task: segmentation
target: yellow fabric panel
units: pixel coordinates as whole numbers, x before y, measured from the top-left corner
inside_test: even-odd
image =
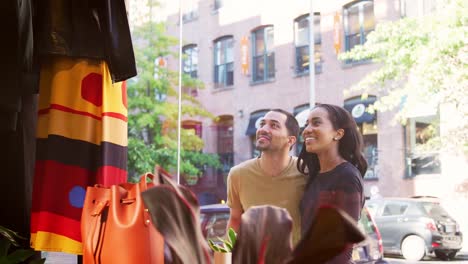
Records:
[[[79,242],[64,236],[59,235],[47,232],[42,232],[40,231],[36,233],[31,233],[31,247],[38,251],[52,251],[65,252],[73,254],[82,255],[82,243]]]
[[[101,113],[110,112],[117,113],[127,117],[127,109],[124,105],[122,98],[122,82],[112,84],[110,74],[106,63],[87,59],[75,59],[64,57],[54,57],[42,65],[41,73],[39,106],[39,110],[48,108],[52,104],[58,104],[75,110],[89,113],[96,116],[100,117]],[[90,73],[94,73],[102,75],[102,106],[97,106],[83,99],[81,91],[82,80]],[[64,88],[68,92],[63,92]]]
[[[127,146],[128,142],[127,137],[127,123],[120,119],[104,116],[101,121],[89,116],[65,112],[59,110],[51,109],[48,114],[43,114],[38,116],[37,133],[37,138],[46,138],[50,135],[57,135],[73,139],[85,141],[98,145],[103,141],[112,143],[123,146]]]

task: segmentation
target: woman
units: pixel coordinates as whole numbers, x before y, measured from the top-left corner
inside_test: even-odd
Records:
[[[367,168],[367,163],[361,152],[362,146],[362,138],[352,117],[346,110],[338,106],[327,104],[318,104],[309,114],[303,134],[304,143],[297,164],[299,170],[304,173],[310,175],[301,204],[302,224],[302,233],[306,233],[312,222],[318,208],[323,205],[332,205],[344,210],[353,218],[358,221],[364,201],[362,178]],[[330,263],[349,263],[352,250],[348,250],[333,259]]]

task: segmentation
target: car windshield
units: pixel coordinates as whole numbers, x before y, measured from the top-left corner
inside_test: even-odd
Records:
[[[437,203],[428,202],[424,202],[423,201],[422,206],[426,214],[433,216],[438,216],[447,217],[448,215],[444,208]]]

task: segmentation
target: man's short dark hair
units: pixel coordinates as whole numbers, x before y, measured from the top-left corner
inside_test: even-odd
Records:
[[[285,124],[288,131],[289,136],[294,136],[297,138],[298,138],[300,129],[298,122],[294,116],[289,112],[282,109],[276,108],[274,109],[270,109],[270,111],[278,112],[283,114],[287,116],[287,118]]]

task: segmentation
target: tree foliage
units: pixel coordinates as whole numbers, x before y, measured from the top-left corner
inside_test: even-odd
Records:
[[[378,63],[381,67],[367,75],[356,85],[352,87],[350,91],[361,91],[365,94],[375,93],[381,96],[374,105],[374,110],[383,111],[398,108],[397,119],[404,122],[414,108],[424,106],[451,106],[455,114],[449,117],[458,119],[446,127],[447,131],[438,142],[444,142],[445,146],[452,148],[462,147],[466,153],[468,146],[468,59],[468,2],[463,0],[443,0],[438,3],[435,11],[422,17],[401,19],[397,21],[382,23],[378,24],[373,32],[369,34],[366,43],[340,56],[341,60],[371,60]]]
[[[177,164],[177,153],[178,105],[177,101],[178,73],[156,64],[158,58],[167,58],[172,56],[177,58],[177,54],[171,52],[171,47],[178,44],[178,40],[165,34],[165,24],[152,21],[150,16],[151,8],[149,8],[149,20],[135,27],[132,33],[138,72],[138,76],[128,81],[129,110],[128,129],[128,169],[130,178],[148,171],[153,171],[155,163],[170,171],[175,171]],[[193,130],[181,129],[181,175],[200,176],[205,166],[218,167],[219,163],[217,155],[202,153],[203,141],[195,134]],[[190,119],[194,117],[213,117],[210,113],[205,110],[195,98],[186,93],[182,93],[182,115],[184,119]],[[182,83],[182,87],[192,87],[203,88],[203,83],[184,74]]]

